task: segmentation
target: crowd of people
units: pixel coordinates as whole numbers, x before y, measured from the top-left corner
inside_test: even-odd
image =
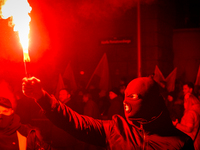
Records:
[[[30,149],[42,148],[46,149],[59,150],[69,149],[74,150],[82,149],[89,150],[118,149],[191,149],[200,150],[200,102],[198,88],[194,89],[194,83],[176,84],[175,90],[171,93],[161,88],[150,76],[133,79],[129,84],[121,80],[118,87],[114,87],[107,91],[98,89],[97,87],[92,86],[87,89],[79,89],[76,91],[72,91],[68,88],[60,89],[58,98],[53,94],[48,94],[41,86],[40,80],[34,77],[23,79],[23,89],[24,95],[19,95],[17,101],[17,106],[14,110],[11,105],[6,105],[1,101],[6,98],[0,98],[0,104],[1,112],[0,116],[19,116],[18,123],[26,127],[26,139],[39,139],[34,142],[27,144]],[[11,136],[11,141],[19,144],[11,144],[13,148],[19,147],[20,143],[17,137],[19,126]],[[4,136],[4,130],[7,130],[6,127],[0,127],[1,133],[7,140],[7,132]],[[0,146],[6,148],[9,144],[1,143]],[[3,113],[4,109],[10,111],[9,115]],[[34,138],[30,138],[34,134]]]

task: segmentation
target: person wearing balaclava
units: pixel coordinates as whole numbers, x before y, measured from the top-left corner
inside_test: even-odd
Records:
[[[190,149],[190,150],[194,149],[193,142],[190,137],[174,127],[170,119],[169,114],[165,106],[164,101],[160,95],[158,84],[150,77],[142,77],[132,80],[127,86],[123,103],[124,107],[125,119],[119,115],[114,115],[111,120],[99,120],[79,114],[74,111],[67,106],[58,102],[55,98],[51,97],[41,86],[41,81],[34,77],[24,77],[22,84],[22,91],[27,96],[35,99],[35,100],[45,112],[46,116],[57,126],[82,141],[109,149],[134,150],[143,149],[147,150],[158,149],[162,150],[165,149]]]
[[[36,130],[20,123],[20,119],[18,115],[14,114],[14,112],[12,106],[12,105],[9,99],[2,97],[0,97],[0,149],[3,150],[38,150],[41,148],[50,147],[46,144],[39,140],[41,139],[41,138],[38,131],[36,135]]]

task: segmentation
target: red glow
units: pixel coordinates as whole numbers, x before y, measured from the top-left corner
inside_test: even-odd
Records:
[[[80,71],[80,74],[83,75],[85,74],[84,71]]]
[[[28,53],[29,39],[29,29],[30,31],[29,23],[31,19],[29,15],[29,14],[32,9],[29,4],[26,0],[15,1],[11,0],[7,0],[3,6],[2,7],[2,16],[5,20],[6,19],[10,17],[11,17],[10,24],[10,25],[14,27],[14,31],[18,31],[19,38],[21,45],[23,49],[24,57],[24,61],[29,62],[30,60]]]

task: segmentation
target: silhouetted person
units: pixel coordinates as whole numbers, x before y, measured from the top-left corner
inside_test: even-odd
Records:
[[[124,118],[119,115],[114,115],[111,120],[102,120],[94,119],[91,117],[80,115],[65,105],[60,103],[56,100],[51,97],[41,86],[40,80],[34,77],[24,78],[23,80],[22,87],[23,93],[27,96],[35,99],[36,101],[46,113],[45,113],[48,118],[56,125],[72,135],[77,138],[83,141],[91,144],[96,145],[109,149],[124,149],[124,150],[141,149],[194,149],[192,139],[187,135],[174,127],[169,116],[169,114],[165,105],[164,101],[160,95],[158,86],[152,78],[146,77],[137,78],[131,81],[128,85],[125,92],[124,106],[125,118]]]
[[[70,150],[74,150],[74,148],[76,145],[78,141],[72,136],[66,132],[59,128],[54,125],[50,124],[52,125],[51,134],[51,144],[54,149],[59,150],[66,150],[64,149]],[[59,102],[68,106],[71,108],[75,109],[76,107],[75,103],[71,97],[70,90],[66,88],[64,88],[60,90],[59,93],[58,98],[59,96]]]
[[[14,111],[12,107],[12,105],[9,99],[2,97],[0,97],[0,149],[3,150],[32,150],[47,149],[51,150],[50,149],[49,145],[48,145],[42,141],[42,138],[38,130],[37,129],[30,126],[24,125],[20,123],[20,117],[14,113]]]
[[[100,117],[100,114],[98,106],[92,99],[92,97],[90,93],[86,91],[85,93],[84,91],[83,98],[83,107],[84,105],[83,114],[97,119],[101,118]]]

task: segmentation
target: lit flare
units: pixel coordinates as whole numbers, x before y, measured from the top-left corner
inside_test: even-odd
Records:
[[[8,0],[3,3],[5,3],[2,7],[2,18],[4,19],[11,18],[10,26],[14,26],[14,31],[18,31],[19,38],[21,46],[22,46],[24,57],[24,62],[30,62],[30,58],[28,53],[29,41],[29,34],[30,28],[29,23],[31,20],[29,14],[32,9],[27,1],[28,0]]]

